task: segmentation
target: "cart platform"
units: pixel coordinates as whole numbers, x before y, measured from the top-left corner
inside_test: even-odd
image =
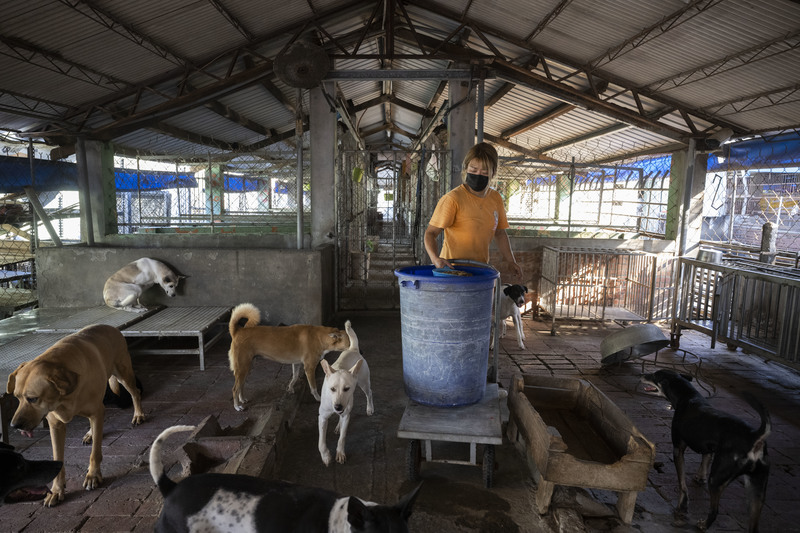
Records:
[[[475,404],[458,407],[432,407],[409,401],[400,422],[397,434],[399,438],[411,439],[408,450],[407,462],[409,479],[413,481],[419,479],[419,470],[422,457],[421,442],[425,443],[425,460],[429,462],[438,462],[479,466],[476,456],[478,443],[484,445],[483,469],[484,481],[487,488],[491,488],[494,462],[494,445],[502,444],[502,426],[498,383],[488,383],[482,400]],[[442,441],[470,444],[470,462],[432,458],[431,441]]]

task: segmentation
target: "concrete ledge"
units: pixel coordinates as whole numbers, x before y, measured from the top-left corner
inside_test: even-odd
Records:
[[[189,277],[181,282],[176,298],[168,298],[158,286],[145,292],[141,300],[144,305],[191,306],[234,306],[244,302],[251,302],[260,309],[264,323],[298,323],[327,324],[333,315],[335,278],[333,246],[328,246],[315,250],[306,249],[300,250],[257,248],[234,249],[226,248],[177,248],[157,247],[131,248],[76,245],[50,248],[40,248],[37,252],[38,296],[40,308],[89,307],[103,304],[102,292],[106,279],[124,265],[141,257],[150,257],[163,261],[178,273]]]

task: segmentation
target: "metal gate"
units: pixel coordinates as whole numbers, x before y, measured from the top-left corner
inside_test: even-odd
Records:
[[[431,215],[442,192],[448,190],[451,172],[451,159],[449,151],[422,151],[416,152],[386,152],[346,151],[340,153],[337,185],[337,225],[338,243],[337,266],[337,306],[338,310],[399,309],[399,293],[393,269],[420,263],[424,253],[423,235]]]

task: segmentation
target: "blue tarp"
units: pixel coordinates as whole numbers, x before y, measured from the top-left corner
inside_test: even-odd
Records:
[[[141,171],[137,173],[136,171],[115,169],[115,183],[117,191],[158,190],[176,188],[197,187],[197,181],[192,174],[179,174],[164,172]]]
[[[196,188],[199,184],[192,173],[142,171],[138,172],[130,169],[115,169],[115,183],[117,191],[121,192],[141,190],[158,190],[176,188]],[[35,187],[37,191],[78,191],[77,164],[67,162],[36,159],[34,163]],[[32,185],[30,163],[27,158],[0,156],[0,193],[8,193],[23,192],[23,187]],[[259,191],[261,180],[243,177],[225,177],[224,184],[225,192]]]
[[[727,170],[729,168],[768,168],[795,167],[800,165],[800,134],[793,132],[774,136],[766,136],[762,138],[730,144],[725,146],[724,152],[726,157],[721,159],[712,155],[708,161],[708,172]]]

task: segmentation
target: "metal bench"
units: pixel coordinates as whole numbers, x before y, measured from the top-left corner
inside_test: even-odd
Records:
[[[231,307],[168,307],[142,320],[126,326],[122,331],[125,337],[165,338],[182,337],[195,337],[198,344],[197,348],[167,348],[163,347],[139,348],[134,344],[130,350],[132,355],[141,354],[167,354],[171,355],[190,354],[198,354],[201,371],[205,369],[204,358],[205,351],[219,340],[225,332],[225,328],[216,332],[212,330],[213,326],[224,322],[230,314]]]

